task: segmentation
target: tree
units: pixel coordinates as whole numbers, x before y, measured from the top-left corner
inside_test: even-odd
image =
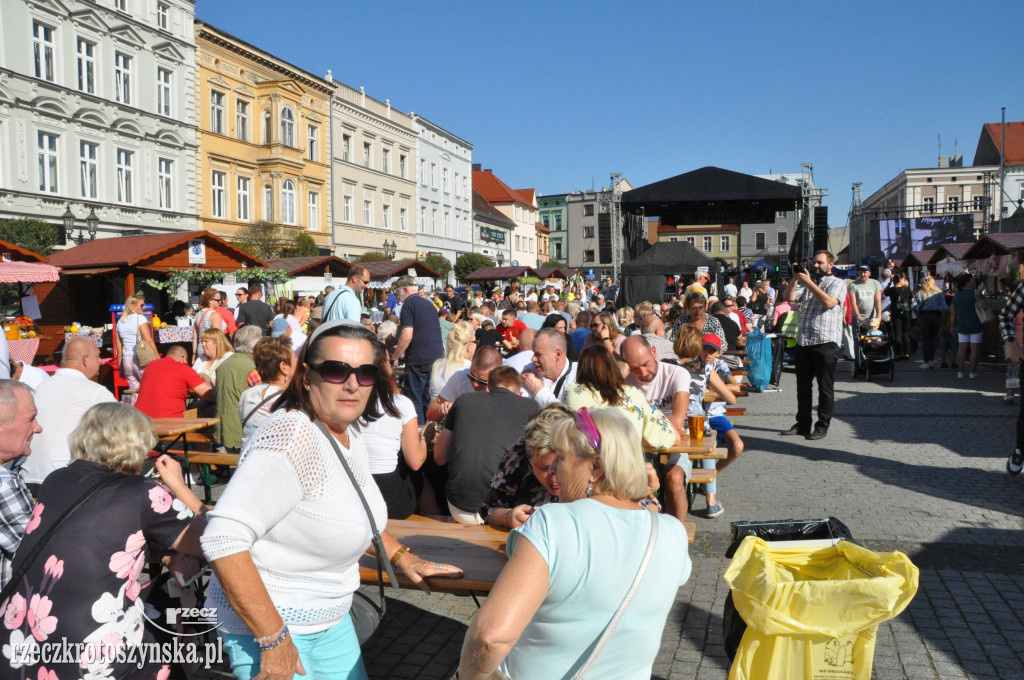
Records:
[[[281,257],[302,257],[315,256],[319,254],[319,249],[314,240],[309,234],[302,232],[296,232],[292,238],[291,242],[281,248]]]
[[[553,268],[566,269],[567,265],[559,261],[555,260],[548,260],[542,264],[542,268]]]
[[[43,256],[48,256],[54,252],[54,247],[60,243],[60,234],[56,226],[37,219],[28,218],[18,219],[0,220],[0,239],[31,251]]]
[[[440,280],[446,282],[452,269],[452,265],[450,261],[442,255],[436,254],[432,254],[423,259],[423,263],[438,273]]]
[[[459,281],[465,282],[466,277],[481,267],[490,267],[495,266],[495,262],[482,254],[476,253],[467,253],[458,257],[454,266],[456,277]]]
[[[361,263],[388,261],[390,260],[383,252],[374,250],[372,251],[368,251],[357,257],[355,261]]]
[[[265,221],[260,221],[248,226],[244,227],[237,232],[235,240],[235,245],[255,257],[262,260],[280,257],[283,235],[281,225]]]

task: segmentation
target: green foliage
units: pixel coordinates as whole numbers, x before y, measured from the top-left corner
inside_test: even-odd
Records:
[[[454,265],[455,274],[457,279],[464,282],[466,277],[481,267],[490,267],[495,266],[495,262],[484,255],[477,253],[467,253],[458,257]]]
[[[0,239],[31,251],[43,256],[48,256],[54,252],[54,247],[59,244],[60,238],[58,227],[37,219],[27,218],[25,219],[16,219],[0,220]]]
[[[355,262],[365,263],[372,262],[389,261],[389,258],[381,251],[368,251],[357,257]]]
[[[539,286],[544,282],[538,277],[524,275],[518,278],[521,284],[526,285],[535,285]]]
[[[553,268],[566,269],[567,265],[559,261],[555,260],[549,260],[543,263],[542,268]]]
[[[225,276],[224,270],[197,269],[193,270],[178,270],[169,268],[166,280],[149,279],[145,280],[144,284],[157,290],[164,290],[173,295],[181,285],[187,282],[195,282],[201,290],[215,283],[222,283]],[[235,273],[236,281],[284,283],[291,278],[286,270],[269,270],[261,268],[238,269]]]
[[[309,234],[302,232],[296,232],[293,237],[290,243],[282,247],[281,252],[281,257],[302,257],[315,256],[319,254],[319,250],[314,240]]]
[[[436,254],[432,254],[423,259],[423,263],[438,273],[439,277],[442,281],[447,281],[448,276],[452,269],[452,265],[450,261],[442,255]]]
[[[281,257],[282,245],[285,241],[282,225],[270,222],[260,221],[239,230],[234,241],[236,246],[253,256],[262,260]]]

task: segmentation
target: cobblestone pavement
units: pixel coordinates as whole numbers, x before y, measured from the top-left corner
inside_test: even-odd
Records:
[[[663,679],[725,680],[730,666],[722,644],[722,611],[728,588],[721,577],[729,561],[722,557],[729,542],[730,521],[836,517],[848,525],[854,537],[872,549],[905,551],[921,570],[920,589],[908,609],[894,620],[879,626],[873,676],[878,679],[1024,679],[1024,588],[1018,574],[1024,573],[1024,478],[1006,475],[1005,459],[1013,444],[1017,407],[1003,404],[1003,365],[982,365],[978,380],[958,380],[953,371],[920,371],[918,362],[899,362],[895,381],[852,379],[849,363],[840,363],[836,384],[836,414],[827,437],[819,442],[777,435],[795,421],[795,382],[791,370],[784,373],[781,392],[756,394],[741,401],[748,414],[735,420],[747,450],[719,479],[719,497],[727,512],[715,521],[703,517],[704,501],[698,497],[692,513],[698,532],[690,551],[694,567],[690,581],[680,589],[666,626],[653,672]],[[389,602],[386,620],[364,652],[371,678],[449,679],[457,664],[462,638],[477,605],[470,598],[405,591]]]

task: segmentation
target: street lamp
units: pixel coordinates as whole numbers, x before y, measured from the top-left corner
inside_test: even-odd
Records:
[[[65,212],[62,216],[62,220],[67,240],[71,241],[78,245],[95,239],[98,229],[99,218],[95,213],[94,209],[90,209],[90,214],[85,218],[86,227],[89,237],[86,238],[80,225],[78,227],[78,237],[72,236],[77,222],[74,214],[70,209],[69,203],[66,208]]]
[[[496,255],[496,262],[499,267],[501,267],[504,260],[502,251],[498,251]]]
[[[389,260],[393,260],[396,254],[397,250],[397,245],[395,241],[393,241],[389,244],[386,237],[383,246],[383,250],[385,257]]]

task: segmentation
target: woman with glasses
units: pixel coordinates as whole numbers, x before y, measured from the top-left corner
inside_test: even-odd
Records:
[[[228,329],[225,321],[216,311],[220,298],[220,292],[212,288],[208,288],[203,291],[200,300],[200,310],[195,317],[193,344],[193,357],[201,358],[205,361],[207,357],[200,342],[202,332],[209,328],[215,328],[226,334]]]
[[[389,377],[378,369],[382,348],[371,333],[361,326],[332,321],[317,327],[300,353],[296,372],[272,413],[244,447],[238,468],[210,516],[210,524],[203,538],[203,548],[215,571],[208,593],[208,606],[217,608],[218,634],[224,638],[235,677],[246,680],[259,675],[270,680],[284,680],[303,672],[317,676],[362,679],[367,677],[349,612],[353,593],[359,587],[358,560],[371,542],[370,519],[338,456],[343,455],[367,501],[378,529],[386,526],[386,505],[371,475],[365,443],[351,425],[361,417],[373,422],[381,416],[380,404],[390,402]],[[425,591],[424,577],[462,575],[457,567],[424,561],[384,532],[382,536],[387,558]]]
[[[691,292],[685,296],[685,307],[688,313],[675,319],[672,326],[671,340],[675,338],[684,325],[692,326],[703,334],[712,333],[720,337],[722,344],[726,344],[725,334],[718,320],[706,313],[707,300],[700,292]]]
[[[153,346],[153,337],[150,323],[144,313],[145,298],[140,294],[134,294],[127,297],[122,315],[116,324],[117,332],[116,337],[118,348],[118,354],[121,358],[121,370],[131,390],[138,390],[143,369],[139,364],[135,354],[136,345],[140,340]]]
[[[591,330],[591,336],[584,344],[584,348],[593,345],[600,345],[610,350],[615,354],[619,354],[621,346],[627,337],[619,331],[615,316],[612,312],[602,311],[592,317],[590,326]]]
[[[689,579],[691,565],[685,528],[675,517],[645,511],[638,502],[647,489],[647,477],[638,434],[620,409],[582,409],[573,417],[553,424],[549,446],[555,453],[554,472],[561,502],[539,507],[525,524],[511,531],[507,544],[508,562],[466,634],[457,677],[468,680],[499,677],[499,672],[513,678],[572,678],[590,659],[589,678],[648,678],[660,646],[662,630],[678,589]],[[595,645],[636,581],[636,593],[608,638],[607,646],[590,660]]]

